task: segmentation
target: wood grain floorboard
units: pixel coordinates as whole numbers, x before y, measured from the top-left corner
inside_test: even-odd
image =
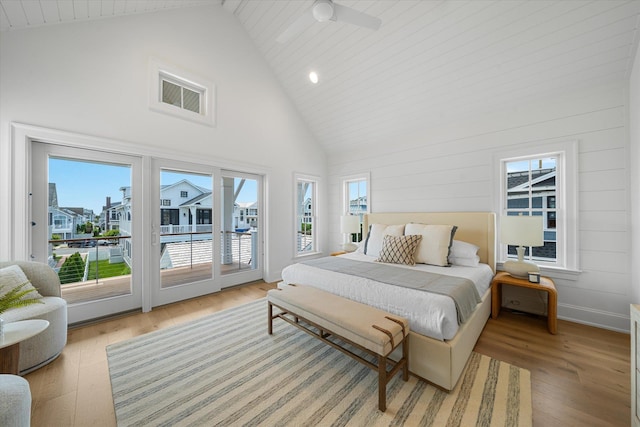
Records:
[[[503,309],[498,319],[489,319],[474,351],[531,370],[534,426],[628,426],[630,421],[630,335],[559,320],[557,335],[548,334],[546,319],[533,316],[516,314]],[[68,342],[62,354],[52,363],[25,376],[32,389],[32,427],[80,426],[116,426],[105,348],[109,344],[191,320],[263,297],[275,284],[257,282],[224,290],[218,293],[157,308],[148,313],[134,313],[69,330]]]

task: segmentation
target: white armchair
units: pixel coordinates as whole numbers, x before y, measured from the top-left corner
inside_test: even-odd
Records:
[[[43,319],[49,321],[49,327],[39,334],[20,343],[19,373],[23,375],[51,362],[62,352],[67,340],[67,305],[65,300],[61,298],[60,281],[55,271],[46,264],[28,261],[14,261],[10,262],[0,262],[0,269],[14,264],[19,266],[33,285],[43,297],[42,300],[43,304],[35,304],[24,307],[7,310],[2,315],[3,320],[8,323],[21,320],[36,319]]]

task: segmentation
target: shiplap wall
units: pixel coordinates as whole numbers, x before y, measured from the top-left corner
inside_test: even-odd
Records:
[[[495,170],[500,153],[520,147],[574,140],[578,141],[579,182],[578,187],[580,259],[581,273],[576,276],[560,275],[554,276],[559,292],[559,317],[616,330],[628,330],[630,290],[630,255],[628,130],[626,126],[628,89],[620,86],[601,86],[588,91],[538,101],[503,112],[462,120],[417,134],[407,135],[398,134],[394,140],[375,142],[366,151],[345,153],[329,157],[330,209],[335,224],[341,208],[340,177],[368,170],[371,174],[371,210],[376,212],[393,211],[494,211],[498,195]],[[341,237],[338,233],[332,236],[333,245],[338,247]]]

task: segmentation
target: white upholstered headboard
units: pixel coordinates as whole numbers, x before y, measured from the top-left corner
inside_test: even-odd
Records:
[[[495,255],[496,251],[496,218],[494,212],[418,212],[414,213],[396,212],[389,213],[372,213],[365,215],[364,222],[365,238],[370,224],[402,224],[413,223],[454,225],[458,227],[454,239],[474,244],[480,247],[478,253],[481,262],[489,265],[495,273],[496,267]]]

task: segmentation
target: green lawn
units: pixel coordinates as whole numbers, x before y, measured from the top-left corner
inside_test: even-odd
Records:
[[[119,263],[110,264],[108,260],[100,260],[97,265],[98,269],[99,278],[103,278],[114,277],[123,275],[127,275],[131,273],[130,269],[127,264],[123,262]],[[96,261],[90,261],[88,276],[87,280],[92,280],[96,279]]]

